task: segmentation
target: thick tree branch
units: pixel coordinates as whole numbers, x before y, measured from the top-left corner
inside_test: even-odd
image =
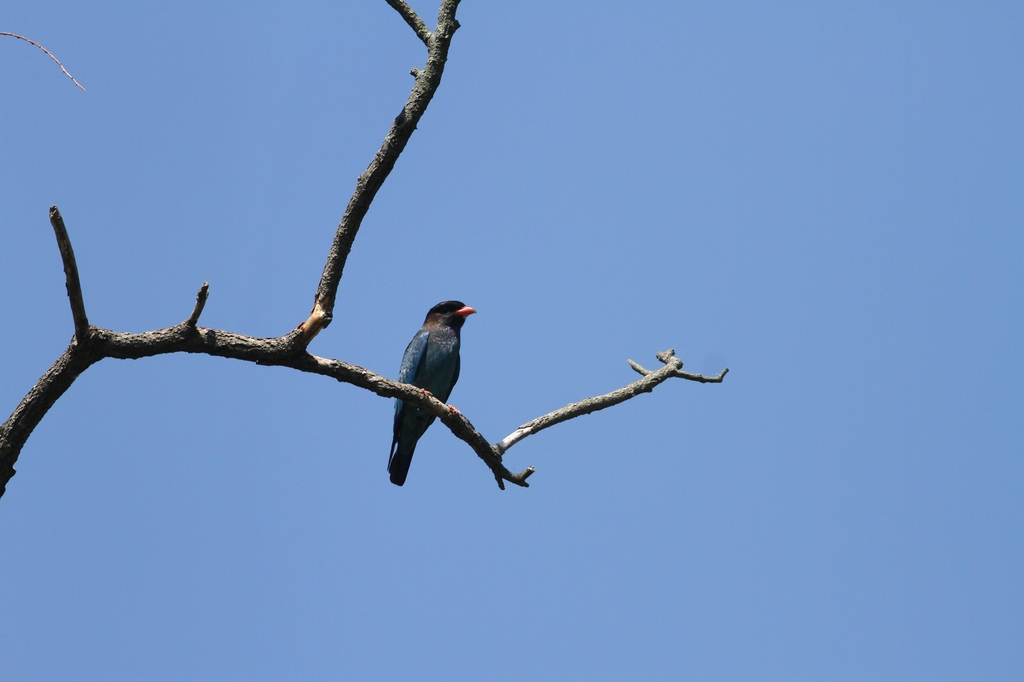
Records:
[[[265,339],[250,337],[225,331],[189,326],[187,322],[178,326],[141,334],[121,333],[93,327],[95,350],[103,357],[134,359],[176,352],[198,353],[253,362],[257,364],[289,367],[300,371],[323,375],[367,390],[385,398],[397,398],[437,416],[457,437],[466,442],[491,469],[503,489],[503,480],[526,487],[525,480],[534,472],[532,467],[519,474],[512,474],[501,464],[501,458],[483,436],[477,432],[468,419],[431,395],[414,386],[393,381],[362,367],[338,360],[322,358],[306,352],[301,343],[301,332],[297,330],[283,337]]]
[[[426,24],[404,0],[386,0],[389,5],[396,10],[424,43],[429,48],[432,34]]]
[[[196,323],[209,295],[206,282],[198,292],[195,308],[187,320],[175,326],[143,333],[126,333],[90,326],[76,335],[68,349],[37,383],[6,422],[0,426],[0,495],[15,472],[14,465],[25,442],[49,409],[85,369],[104,358],[135,359],[179,352],[203,354],[240,360],[262,365],[282,366],[329,377],[368,390],[385,398],[396,398],[433,414],[457,437],[467,443],[489,468],[502,490],[506,481],[524,487],[535,468],[530,467],[515,475],[502,464],[502,456],[512,445],[526,437],[558,423],[618,404],[652,389],[669,378],[676,377],[705,382],[721,382],[728,369],[713,378],[681,372],[682,363],[671,350],[657,354],[666,367],[651,372],[631,361],[631,365],[645,377],[614,392],[577,402],[528,422],[494,446],[480,434],[466,417],[415,386],[394,381],[364,368],[341,361],[314,356],[306,352],[302,329],[277,338],[258,338],[221,330],[198,327]],[[60,229],[58,238],[70,282],[78,280],[67,231]],[[54,207],[52,215],[60,216]]]
[[[303,341],[308,344],[319,331],[331,323],[337,291],[348,255],[360,226],[376,194],[390,173],[440,84],[452,38],[459,25],[454,17],[460,0],[443,0],[439,11],[437,27],[427,42],[428,55],[425,67],[415,73],[415,83],[405,106],[395,119],[381,147],[365,172],[358,177],[357,185],[338,227],[324,269],[311,314],[300,326],[303,332]],[[406,17],[396,2],[387,1]]]
[[[16,473],[14,467],[22,448],[34,429],[49,410],[79,376],[84,371],[101,358],[83,351],[83,346],[73,340],[70,346],[39,380],[16,408],[8,420],[0,426],[0,497],[5,492],[7,482]]]
[[[62,72],[72,80],[75,84],[77,86],[84,91],[86,90],[67,70],[54,54],[40,44],[24,36],[18,34],[7,32],[0,32],[0,36],[7,36],[19,39],[29,43],[35,46],[50,56],[53,61],[61,68]]]
[[[70,303],[74,323],[76,340],[81,343],[87,338],[89,331],[89,324],[85,309],[76,260],[70,240],[61,215],[56,205],[50,207],[50,219],[56,238],[60,252],[66,277],[66,287]]]

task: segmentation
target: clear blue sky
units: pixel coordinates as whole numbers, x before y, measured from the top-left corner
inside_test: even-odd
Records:
[[[310,349],[396,377],[403,349],[434,302],[457,297],[478,309],[463,331],[462,376],[451,400],[493,441],[541,413],[634,380],[627,357],[654,367],[654,352],[673,346],[691,371],[732,370],[722,386],[674,382],[622,406],[545,431],[509,451],[509,468],[538,467],[529,489],[500,490],[472,452],[437,423],[421,441],[405,488],[387,482],[391,402],[321,377],[189,355],[94,365],[49,413],[28,443],[0,506],[0,663],[8,680],[944,680],[1024,678],[1024,314],[1024,133],[1024,10],[1019,3],[717,3],[465,0],[441,90],[364,222],[341,285],[335,320]],[[0,37],[0,400],[4,419],[71,339],[72,324],[47,209],[58,203],[74,241],[91,322],[122,331],[144,331],[184,320],[203,280],[212,286],[204,324],[254,335],[281,335],[306,318],[334,230],[353,187],[407,96],[425,49],[384,0],[314,3],[0,2],[0,26],[50,47],[88,91],[79,91],[41,51]],[[433,23],[435,4],[413,3]]]

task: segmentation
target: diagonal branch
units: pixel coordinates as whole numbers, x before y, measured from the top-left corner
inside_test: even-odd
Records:
[[[432,34],[426,24],[404,0],[386,0],[387,3],[399,13],[406,22],[416,33],[429,49]]]
[[[499,456],[504,454],[510,447],[527,437],[559,423],[614,406],[642,394],[651,392],[654,388],[668,379],[675,377],[688,379],[705,383],[720,383],[728,372],[727,368],[715,377],[707,377],[681,372],[682,361],[674,355],[674,350],[670,349],[657,354],[658,359],[666,365],[657,371],[647,370],[631,360],[627,361],[635,370],[644,375],[642,379],[612,392],[573,403],[537,418],[526,423],[493,446]]]
[[[390,173],[440,84],[452,38],[459,25],[454,16],[460,0],[443,0],[439,12],[437,28],[428,42],[428,58],[423,70],[414,70],[415,83],[404,108],[395,119],[379,150],[365,172],[359,176],[356,187],[337,229],[324,269],[311,314],[301,325],[304,342],[308,344],[317,333],[331,323],[337,291],[348,255],[360,226],[376,194]],[[394,8],[397,4],[388,0]]]
[[[5,492],[7,482],[16,473],[14,466],[22,448],[34,429],[53,405],[68,389],[81,373],[100,359],[83,352],[81,347],[73,340],[67,349],[37,382],[17,407],[7,421],[0,425],[0,497]]]
[[[87,338],[89,331],[89,324],[85,309],[77,265],[73,249],[61,215],[56,205],[50,207],[50,219],[56,238],[60,252],[66,277],[66,287],[74,321],[76,341],[82,342]]]
[[[84,91],[86,90],[66,69],[60,61],[56,58],[54,54],[40,44],[24,36],[18,34],[7,32],[0,32],[0,35],[7,36],[22,40],[35,46],[50,56],[53,61],[60,67],[64,74],[68,76],[80,89]]]

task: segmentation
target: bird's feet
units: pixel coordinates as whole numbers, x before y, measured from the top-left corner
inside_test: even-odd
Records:
[[[447,405],[448,409],[452,411],[453,413],[457,414],[461,414],[461,413],[455,406],[451,405]]]

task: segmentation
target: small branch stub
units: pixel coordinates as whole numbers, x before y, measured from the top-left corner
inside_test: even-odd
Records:
[[[196,301],[193,311],[186,321],[187,325],[194,327],[196,326],[205,306],[208,297],[209,287],[208,281],[204,283],[197,292]]]
[[[385,0],[389,5],[396,10],[424,43],[429,49],[431,40],[433,36],[426,24],[404,0]]]
[[[317,300],[307,320],[302,323],[296,328],[302,331],[301,343],[305,348],[321,330],[329,324],[330,318],[330,314],[325,308],[320,300]]]

